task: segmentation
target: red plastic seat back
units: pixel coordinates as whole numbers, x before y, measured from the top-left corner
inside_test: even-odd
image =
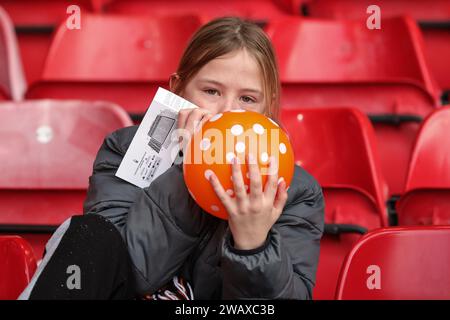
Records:
[[[29,244],[23,239],[17,236],[0,236],[0,300],[10,300],[17,299],[20,294],[26,287],[33,275],[36,269],[36,260]]]
[[[383,19],[383,30],[369,30],[363,20],[330,21],[290,18],[273,22],[268,28],[268,33],[272,39],[278,55],[282,85],[282,108],[345,106],[355,107],[369,115],[388,115],[392,116],[409,115],[425,117],[434,109],[438,102],[438,91],[425,63],[420,33],[413,20],[404,18]],[[375,127],[381,156],[382,169],[388,183],[391,194],[399,194],[403,192],[407,165],[412,149],[412,145],[419,126],[416,122],[406,122],[399,125],[376,123]]]
[[[19,103],[0,103],[0,123],[1,147],[0,151],[2,155],[0,187],[11,189],[38,189],[43,190],[54,189],[61,190],[86,189],[88,184],[88,178],[92,171],[93,160],[105,136],[116,129],[133,124],[128,116],[119,106],[106,102],[39,100],[41,101],[27,101]]]
[[[447,62],[450,51],[450,33],[444,28],[440,27],[441,23],[445,24],[450,19],[450,2],[447,0],[434,0],[431,6],[428,1],[414,0],[383,0],[374,2],[370,0],[315,0],[307,2],[304,6],[309,16],[316,18],[335,19],[367,19],[372,15],[373,11],[367,12],[367,8],[374,4],[378,5],[380,9],[381,17],[385,18],[406,15],[410,16],[418,22],[426,24],[421,25],[423,35],[425,42],[426,55],[428,64],[437,82],[441,88],[450,88],[450,67]]]
[[[382,299],[392,300],[399,299],[450,299],[450,275],[448,271],[450,263],[450,226],[440,227],[417,227],[380,229],[365,235],[352,250],[347,257],[341,272],[336,299],[365,299],[369,300]]]
[[[424,28],[423,30],[427,59],[429,66],[436,80],[440,87],[447,90],[450,89],[450,65],[448,62],[448,58],[450,55],[450,33],[448,29],[432,28]],[[450,16],[449,13],[447,20],[447,22]]]
[[[27,98],[32,99],[40,99],[46,97],[50,97],[53,99],[64,100],[68,99],[95,100],[111,101],[123,107],[128,113],[136,115],[140,115],[144,114],[151,102],[158,88],[161,87],[168,89],[168,81],[160,82],[81,82],[76,82],[66,81],[62,82],[54,81],[46,81],[35,84],[27,93]]]
[[[450,224],[450,138],[450,105],[437,110],[425,120],[418,134],[410,164],[405,193],[398,203],[397,207],[399,215],[399,223],[403,225]]]
[[[296,162],[307,170],[318,180],[325,192],[330,194],[330,201],[326,207],[326,223],[340,223],[355,224],[369,228],[375,228],[386,224],[385,205],[386,190],[379,168],[377,151],[375,144],[373,130],[367,118],[358,110],[349,108],[323,108],[313,109],[281,110],[281,122],[289,133],[294,149]]]
[[[47,26],[45,27],[58,25],[70,15],[67,12],[67,8],[72,5],[76,5],[80,8],[81,14],[95,11],[95,7],[92,0],[1,0],[0,5],[8,12],[16,26],[38,27]]]
[[[424,21],[447,21],[450,15],[450,3],[446,0],[434,0],[432,4],[419,0],[380,0],[375,2],[370,0],[315,0],[305,3],[309,16],[317,18],[346,19],[365,19],[370,15],[366,12],[368,7],[375,4],[381,8],[381,17],[390,17],[407,14],[417,20]]]
[[[0,0],[0,4],[10,15],[16,27],[17,37],[19,41],[20,51],[27,82],[29,85],[39,79],[51,41],[53,31],[59,25],[66,22],[74,13],[72,5],[78,6],[80,10],[80,18],[82,23],[84,13],[95,11],[94,4],[89,0]]]
[[[291,142],[294,149],[296,162],[307,170],[318,180],[322,187],[325,199],[325,222],[331,224],[352,224],[371,229],[387,225],[385,202],[386,192],[379,168],[374,140],[373,131],[366,117],[359,110],[347,108],[328,108],[326,109],[310,109],[282,110],[281,115],[282,124],[289,133]],[[317,274],[317,279],[313,294],[314,299],[333,299],[335,293],[339,272],[344,258],[356,241],[360,238],[360,234],[347,234],[333,235],[325,234],[321,241],[321,249]]]
[[[30,88],[27,94],[27,98],[41,98],[45,97],[62,98],[100,99],[120,103],[127,111],[144,112],[147,108],[152,98],[157,85],[168,84],[169,76],[176,71],[180,57],[190,37],[201,24],[200,19],[195,16],[148,18],[140,17],[95,15],[83,14],[83,28],[74,32],[61,25],[55,36],[48,55],[41,80]]]
[[[320,243],[320,253],[318,267],[316,275],[316,284],[313,291],[313,300],[333,300],[335,296],[340,271],[345,258],[357,241],[361,238],[361,234],[351,233],[347,234],[334,235],[324,234]]]
[[[95,15],[85,14],[83,18],[83,28],[76,32],[72,32],[62,25],[55,36],[45,67],[43,75],[43,80],[72,81],[109,81],[114,82],[167,80],[171,73],[175,71],[182,53],[190,37],[200,26],[200,21],[198,17],[194,16],[148,18],[140,17]]]
[[[407,191],[422,188],[450,188],[450,105],[437,110],[424,121],[416,141],[414,150],[410,165],[406,189]]]
[[[133,14],[143,14],[161,16],[187,14],[200,14],[211,19],[224,16],[238,16],[252,20],[264,22],[273,18],[284,16],[290,12],[292,4],[289,1],[271,0],[248,0],[244,1],[240,0],[215,1],[207,0],[174,0],[170,1],[158,0],[106,0],[103,6],[104,11],[110,13]]]
[[[119,107],[110,103],[101,102],[61,101],[43,100],[18,103],[0,103],[0,155],[2,160],[0,167],[0,224],[11,226],[55,226],[60,224],[70,216],[81,213],[95,157],[106,135],[119,128],[133,124],[127,114]],[[24,235],[33,245],[37,257],[41,257],[44,244],[49,235],[28,237]]]
[[[278,55],[281,81],[288,95],[283,102],[283,107],[335,105],[333,106],[346,106],[353,105],[368,113],[391,113],[396,110],[402,112],[405,108],[417,114],[427,114],[431,106],[436,104],[438,93],[435,83],[432,79],[426,65],[422,46],[423,42],[419,31],[413,20],[406,18],[383,19],[383,30],[371,30],[366,27],[365,20],[334,21],[305,19],[291,17],[274,21],[267,27],[267,33],[272,40]],[[308,85],[295,97],[291,91]],[[356,97],[349,95],[348,89],[355,90]],[[388,85],[396,85],[397,89],[389,91]],[[314,91],[315,84],[322,86],[320,91]],[[417,102],[426,105],[418,107]],[[392,94],[399,90],[401,94]],[[324,92],[326,88],[331,92]],[[310,94],[307,90],[314,90]],[[378,95],[373,96],[376,90]],[[411,100],[416,102],[411,104]]]
[[[0,99],[2,100],[6,99],[21,100],[26,89],[26,85],[19,53],[17,41],[12,23],[6,11],[0,6],[0,88]]]

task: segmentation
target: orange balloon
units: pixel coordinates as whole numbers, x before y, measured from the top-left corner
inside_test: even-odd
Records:
[[[192,136],[186,149],[183,165],[184,179],[190,194],[202,209],[209,213],[222,219],[228,219],[228,213],[217,196],[208,179],[211,172],[215,173],[228,195],[234,197],[234,189],[232,179],[231,161],[235,157],[239,158],[244,182],[248,193],[250,192],[250,182],[246,160],[246,156],[250,153],[256,158],[261,173],[264,191],[269,172],[269,160],[271,156],[275,157],[279,164],[278,177],[286,180],[286,186],[289,186],[293,176],[294,168],[294,153],[287,135],[273,120],[259,113],[243,110],[234,110],[217,114],[204,124],[201,129]]]

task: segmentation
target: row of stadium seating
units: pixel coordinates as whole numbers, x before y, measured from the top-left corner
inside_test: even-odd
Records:
[[[21,234],[32,244],[37,257],[42,257],[45,244],[55,227],[74,214],[81,214],[93,162],[98,149],[107,134],[121,127],[132,125],[132,121],[124,110],[112,103],[63,100],[32,100],[21,102],[0,102],[0,154],[2,158],[0,184],[0,233]],[[356,108],[314,108],[281,110],[281,122],[289,134],[295,151],[295,161],[314,175],[322,186],[326,203],[325,217],[326,231],[322,240],[316,296],[332,298],[343,259],[358,239],[367,231],[397,223],[389,217],[387,204],[388,196],[386,185],[381,171],[373,128],[365,115]],[[402,226],[427,225],[450,225],[450,164],[450,141],[447,136],[450,120],[450,106],[435,110],[423,123],[416,140],[408,172],[406,191],[397,203],[398,223]]]
[[[200,14],[206,20],[219,16],[228,15],[235,15],[243,17],[264,25],[273,20],[288,16],[293,16],[332,20],[353,19],[368,19],[367,8],[374,3],[369,0],[230,0],[225,1],[213,0],[92,0],[0,0],[0,6],[4,7],[11,16],[17,31],[26,73],[29,83],[38,79],[54,30],[68,17],[67,8],[74,4],[79,6],[82,13],[96,13],[106,15],[138,15],[157,16],[184,15]],[[427,61],[436,79],[441,87],[450,89],[449,67],[445,62],[450,53],[449,39],[450,5],[447,0],[433,0],[432,4],[419,0],[380,0],[375,3],[381,8],[381,17],[386,18],[402,15],[409,15],[418,23],[424,36]],[[29,5],[33,6],[33,10],[29,10]]]
[[[337,285],[338,276],[344,258],[362,235],[368,230],[398,224],[403,226],[424,225],[450,225],[450,142],[449,137],[450,107],[443,107],[430,114],[422,124],[414,144],[411,160],[409,165],[405,191],[396,203],[396,211],[399,215],[389,216],[388,195],[385,181],[383,177],[373,128],[368,119],[361,111],[350,108],[316,108],[282,110],[281,121],[291,138],[297,163],[305,168],[317,178],[323,190],[325,198],[325,233],[321,241],[321,249],[314,297],[320,299],[332,299]]]
[[[273,42],[278,54],[282,84],[282,108],[345,106],[356,107],[369,115],[374,125],[380,150],[382,170],[389,187],[389,194],[394,197],[403,193],[406,180],[407,167],[420,123],[429,113],[443,104],[440,98],[443,92],[436,84],[426,64],[420,32],[412,20],[405,18],[395,18],[383,20],[383,30],[370,30],[360,21],[335,21],[307,20],[296,17],[285,17],[270,24],[265,29]],[[13,43],[7,46],[9,55],[4,60],[9,67],[10,80],[4,78],[4,99],[13,98],[40,99],[44,98],[98,100],[112,101],[122,106],[136,119],[142,116],[158,86],[167,87],[168,76],[174,71],[188,39],[203,22],[198,16],[169,17],[159,18],[93,15],[84,14],[82,30],[70,30],[63,23],[54,35],[40,78],[27,87],[19,73],[20,60],[12,55],[16,47]]]
[[[437,299],[446,300],[450,299],[450,274],[447,269],[450,262],[450,226],[428,227],[386,228],[374,230],[362,238],[349,253],[346,258],[340,273],[338,284],[334,297],[339,300],[370,300]],[[36,269],[36,260],[29,243],[19,236],[0,236],[0,253],[3,257],[0,261],[0,299],[16,299],[29,282]]]
[[[78,5],[82,11],[93,13],[112,14],[124,14],[171,15],[175,13],[184,14],[194,14],[201,13],[213,17],[228,15],[236,15],[255,20],[265,21],[287,15],[297,15],[331,19],[367,18],[367,8],[374,3],[369,0],[229,0],[225,1],[213,0],[175,0],[169,1],[159,0],[29,0],[0,0],[0,5],[5,7],[12,15],[15,24],[25,26],[56,25],[66,17],[65,12],[70,5]],[[418,0],[379,0],[375,3],[382,9],[384,15],[389,16],[406,14],[421,22],[432,23],[447,22],[450,14],[450,6],[447,0],[433,0],[432,4]],[[34,10],[26,10],[33,6]]]

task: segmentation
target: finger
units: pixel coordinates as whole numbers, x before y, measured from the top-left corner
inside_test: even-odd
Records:
[[[277,210],[282,211],[286,203],[288,196],[287,192],[286,183],[284,179],[282,178],[279,179],[281,180],[279,184],[278,183],[277,193],[274,202],[274,208]]]
[[[266,183],[264,193],[267,198],[273,201],[275,197],[278,185],[278,164],[275,157],[271,156],[270,159],[268,174],[267,182]]]
[[[184,129],[185,127],[186,121],[189,114],[193,109],[191,108],[189,109],[184,109],[180,110],[178,114],[177,127],[179,129]]]
[[[242,201],[247,197],[247,193],[245,188],[244,181],[242,175],[240,160],[239,161],[238,157],[234,157],[231,164],[232,168],[232,180],[235,194],[238,201]]]
[[[195,132],[199,131],[202,126],[213,117],[213,114],[211,113],[207,113],[209,114],[205,114],[202,119],[200,123],[197,127],[197,128],[194,129],[194,133]]]
[[[199,125],[200,125],[202,119],[205,115],[211,113],[207,110],[198,108],[191,111],[189,114],[185,124],[185,129],[189,131],[191,135],[194,133],[194,129]]]
[[[262,181],[260,172],[259,167],[255,158],[253,154],[249,153],[247,158],[248,168],[250,183],[250,200],[252,201],[256,201],[260,199],[261,199],[262,191]]]
[[[212,172],[209,179],[210,183],[212,186],[217,196],[222,203],[229,214],[233,212],[234,212],[233,207],[233,202],[231,198],[225,191],[219,180],[216,175]]]

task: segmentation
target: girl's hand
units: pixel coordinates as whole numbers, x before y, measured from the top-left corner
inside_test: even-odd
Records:
[[[187,145],[194,132],[200,128],[204,123],[210,119],[213,115],[209,110],[201,108],[191,108],[187,109],[183,109],[179,111],[177,126],[178,132],[180,133],[180,137],[179,141],[181,150],[184,152]]]
[[[232,178],[235,197],[232,197],[227,194],[215,174],[210,175],[210,182],[229,215],[229,227],[232,233],[234,241],[234,245],[236,249],[245,250],[253,249],[263,245],[267,238],[268,233],[281,214],[287,199],[286,183],[284,180],[278,181],[278,165],[274,157],[271,157],[268,178],[263,192],[262,181],[260,171],[254,156],[249,155],[247,159],[250,183],[250,194],[246,191],[238,158],[234,158],[232,164]]]

